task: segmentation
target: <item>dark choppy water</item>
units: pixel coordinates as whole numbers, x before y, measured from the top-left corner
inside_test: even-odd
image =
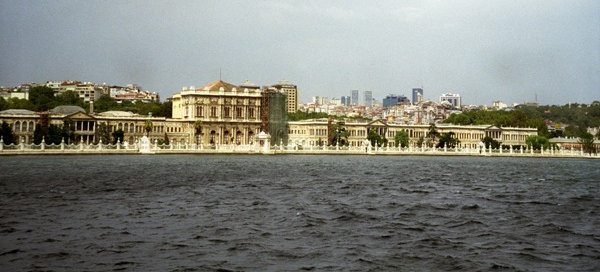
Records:
[[[600,161],[516,158],[337,156],[49,156],[45,157],[0,157],[0,265],[3,271],[41,270],[130,270],[153,271],[186,270],[315,270],[434,271],[438,270],[565,271],[600,270]]]

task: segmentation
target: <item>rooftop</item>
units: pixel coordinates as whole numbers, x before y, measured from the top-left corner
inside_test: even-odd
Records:
[[[81,112],[85,113],[85,110],[82,108],[78,106],[72,105],[60,105],[62,106],[58,106],[50,110],[50,114],[55,115],[69,115],[77,112]]]

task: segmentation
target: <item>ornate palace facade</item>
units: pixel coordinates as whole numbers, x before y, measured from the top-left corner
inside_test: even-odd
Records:
[[[528,136],[537,135],[537,128],[514,128],[510,127],[500,128],[489,125],[473,125],[465,126],[457,125],[441,124],[436,127],[439,133],[453,132],[460,143],[460,148],[476,148],[485,136],[489,136],[505,145],[525,145],[525,140]],[[345,130],[349,132],[348,141],[350,146],[360,146],[367,137],[369,129],[373,129],[380,135],[393,142],[396,134],[401,131],[405,131],[408,135],[411,144],[416,144],[420,137],[427,137],[429,130],[429,125],[411,125],[387,123],[383,120],[369,121],[357,121],[347,120],[344,125]],[[321,143],[326,143],[330,134],[328,119],[313,119],[315,120],[296,121],[288,122],[289,128],[289,144],[309,146],[315,146]]]
[[[240,86],[236,86],[220,80],[197,89],[193,87],[183,89],[172,96],[173,110],[173,119],[190,124],[194,130],[193,140],[198,143],[211,144],[251,144],[254,137],[261,131],[261,98],[262,92],[259,87],[247,81]],[[202,123],[197,130],[193,126],[198,121]]]

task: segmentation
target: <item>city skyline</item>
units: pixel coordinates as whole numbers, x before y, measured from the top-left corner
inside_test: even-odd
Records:
[[[436,1],[382,2],[377,6],[356,2],[325,3],[308,1],[296,2],[239,2],[235,1],[179,2],[175,5],[167,2],[60,1],[44,2],[0,2],[0,37],[4,46],[0,50],[0,85],[7,86],[52,80],[78,80],[114,84],[136,83],[151,91],[157,91],[163,99],[171,96],[183,86],[200,85],[220,79],[237,84],[249,80],[260,85],[270,85],[285,79],[298,87],[299,102],[309,101],[312,96],[338,97],[351,95],[351,90],[370,91],[377,101],[391,93],[410,97],[413,88],[423,88],[425,99],[435,101],[442,93],[460,93],[464,104],[491,104],[494,99],[508,103],[538,100],[540,104],[590,103],[600,97],[600,3],[593,1],[532,1],[440,2]]]

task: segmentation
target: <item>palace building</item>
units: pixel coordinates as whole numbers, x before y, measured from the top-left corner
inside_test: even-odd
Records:
[[[235,144],[240,145],[253,144],[255,137],[262,131],[274,131],[273,142],[287,142],[286,104],[287,96],[284,92],[272,87],[262,88],[248,81],[238,86],[220,80],[199,88],[184,88],[172,96],[172,118],[145,116],[123,111],[111,111],[94,113],[91,105],[90,113],[77,106],[60,106],[46,112],[36,112],[18,109],[0,111],[0,122],[7,122],[12,128],[18,142],[32,143],[36,125],[55,125],[62,126],[65,121],[74,122],[75,130],[75,142],[92,143],[99,141],[99,127],[105,125],[110,133],[120,130],[124,132],[124,141],[132,143],[146,134],[152,142],[169,139],[170,142],[208,145],[225,144]]]
[[[238,86],[220,80],[199,88],[184,88],[179,92],[173,95],[172,100],[173,106],[172,119],[187,122],[193,127],[196,122],[201,122],[194,133],[194,142],[208,144],[251,144],[255,135],[261,131],[261,112],[262,90],[256,85],[248,81]]]
[[[459,148],[476,148],[484,137],[488,136],[500,142],[504,145],[525,145],[525,140],[528,136],[537,135],[537,128],[519,128],[505,127],[501,128],[490,125],[462,125],[440,124],[435,127],[440,134],[450,132],[455,133],[454,137],[460,140]],[[420,137],[427,138],[429,131],[429,125],[412,125],[389,123],[382,120],[369,121],[355,120],[345,120],[343,127],[349,133],[348,140],[349,145],[353,147],[360,146],[367,137],[369,130],[373,129],[380,135],[384,136],[388,141],[393,142],[396,134],[401,131],[405,131],[409,138],[410,143],[414,145],[418,142]],[[329,128],[332,122],[338,122],[334,120],[330,122],[328,119],[312,119],[314,120],[294,121],[288,122],[289,130],[289,139],[288,144],[307,146],[315,146],[324,143],[326,144],[331,132]]]

